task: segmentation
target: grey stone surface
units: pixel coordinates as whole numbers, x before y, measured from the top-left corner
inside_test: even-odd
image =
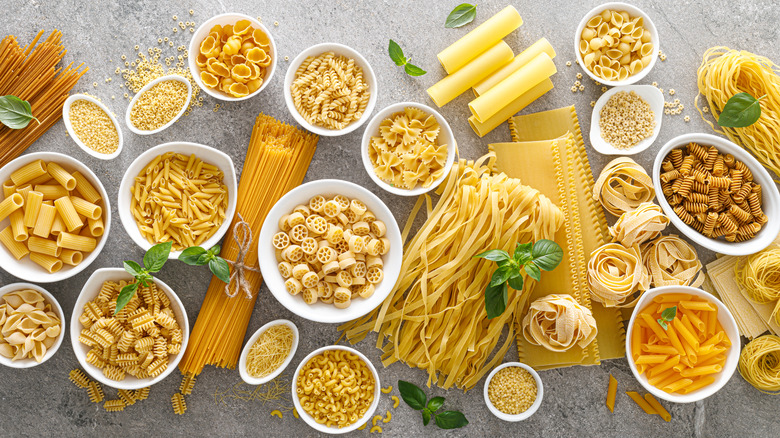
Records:
[[[412,100],[431,104],[424,90],[444,75],[434,55],[475,25],[456,30],[443,29],[444,17],[459,1],[364,1],[306,2],[274,0],[175,1],[137,0],[122,2],[75,0],[24,0],[4,3],[0,34],[15,34],[24,44],[40,29],[61,28],[68,50],[67,61],[86,62],[91,69],[76,88],[98,96],[115,112],[123,117],[127,103],[115,71],[123,54],[132,59],[136,43],[143,49],[157,46],[157,37],[169,36],[177,45],[189,42],[189,32],[173,34],[174,16],[199,23],[224,10],[260,15],[275,36],[280,57],[292,57],[312,44],[329,41],[345,43],[359,50],[371,63],[380,81],[378,109],[395,102]],[[483,403],[481,385],[470,391],[432,389],[429,393],[447,396],[446,406],[463,410],[471,422],[466,429],[446,432],[422,427],[419,416],[404,405],[393,411],[388,396],[381,398],[379,414],[392,409],[393,420],[382,427],[391,436],[664,436],[777,436],[777,400],[755,390],[736,374],[721,391],[698,405],[667,404],[674,420],[668,424],[657,417],[644,415],[622,391],[641,390],[623,359],[605,362],[599,367],[579,367],[541,372],[546,394],[539,412],[523,423],[505,423],[492,416]],[[268,416],[273,406],[231,399],[220,404],[215,394],[240,382],[238,371],[206,367],[187,403],[189,410],[182,418],[173,414],[169,400],[180,384],[177,372],[152,389],[150,399],[115,415],[88,401],[86,393],[67,382],[67,373],[77,365],[68,337],[55,357],[44,365],[29,370],[0,369],[0,436],[92,436],[207,435],[314,436],[316,432],[287,413],[282,420]],[[711,131],[695,111],[696,71],[705,48],[721,45],[750,50],[778,60],[777,27],[780,9],[775,1],[665,1],[638,0],[634,3],[653,17],[667,57],[641,83],[657,82],[665,89],[674,88],[692,121],[686,124],[681,116],[664,116],[663,130],[653,146],[636,159],[649,169],[657,149],[671,138],[682,133]],[[203,107],[160,134],[141,138],[125,130],[125,149],[119,158],[105,163],[84,154],[67,136],[60,122],[28,150],[69,153],[94,169],[112,195],[113,223],[107,246],[92,266],[70,280],[45,286],[56,295],[69,318],[81,286],[95,268],[121,266],[123,259],[140,259],[143,253],[128,238],[117,217],[115,202],[120,179],[129,163],[149,146],[180,139],[214,146],[231,154],[240,172],[254,117],[261,111],[292,122],[282,97],[282,78],[290,63],[280,59],[277,73],[268,89],[249,101],[225,104],[214,113],[215,100],[206,97]],[[557,50],[555,89],[526,109],[526,113],[575,104],[586,140],[591,113],[589,103],[602,93],[591,81],[585,80],[586,91],[574,94],[569,89],[581,68],[564,64],[574,60],[573,35],[581,16],[600,2],[534,1],[513,1],[526,23],[506,39],[517,51],[546,36]],[[389,204],[399,222],[404,223],[414,200],[389,195],[373,184],[361,166],[359,148],[362,128],[345,137],[322,138],[306,179],[341,178],[366,186]],[[290,318],[300,327],[302,338],[292,368],[309,352],[338,338],[336,326],[309,323],[285,311],[263,287],[249,326],[249,334],[271,319]],[[458,137],[461,156],[473,159],[487,152],[487,143],[508,140],[505,124],[483,139],[474,136],[466,121],[470,96],[462,96],[442,109]],[[172,264],[159,275],[181,296],[191,321],[195,321],[208,279],[207,272]],[[387,39],[394,38],[428,74],[418,79],[407,77],[386,55]],[[397,364],[379,370],[382,383],[395,385],[399,378],[423,383],[426,373]],[[609,372],[618,377],[620,394],[614,415],[603,406]],[[478,5],[479,23],[505,6],[506,1],[488,0]],[[376,364],[381,363],[374,336],[357,345]],[[609,159],[588,149],[593,168],[598,172]],[[10,273],[0,272],[1,284],[17,281]],[[711,261],[715,255],[700,250],[703,261]],[[506,360],[516,359],[514,348],[507,353]]]

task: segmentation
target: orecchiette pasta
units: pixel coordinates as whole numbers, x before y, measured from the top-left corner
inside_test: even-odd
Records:
[[[48,349],[52,347],[61,333],[61,322],[59,317],[41,293],[30,288],[8,293],[0,297],[0,355],[15,361],[25,359],[33,359],[40,363],[44,358]]]

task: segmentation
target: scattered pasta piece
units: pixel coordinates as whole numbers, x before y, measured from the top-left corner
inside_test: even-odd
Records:
[[[133,405],[137,401],[135,395],[136,394],[132,391],[123,389],[119,389],[118,391],[118,395],[122,402],[127,406]]]
[[[176,393],[172,396],[171,400],[174,413],[178,415],[183,415],[187,409],[186,404],[184,397],[181,393]]]
[[[387,410],[386,413],[386,417],[381,421],[384,423],[388,423],[390,422],[392,418],[392,414],[390,410]]]
[[[653,407],[657,414],[663,418],[667,422],[671,422],[671,416],[669,412],[654,398],[652,394],[646,393],[643,398]]]
[[[366,428],[369,423],[370,422],[367,422],[365,423],[361,426],[356,429],[357,430],[362,430],[366,429]]]
[[[116,412],[125,410],[126,405],[124,401],[120,399],[112,400],[105,401],[104,405],[104,409],[109,412]]]
[[[190,395],[194,387],[196,380],[196,376],[187,374],[188,375],[184,375],[180,384],[179,391],[184,395]]]
[[[641,407],[646,414],[654,415],[658,414],[652,406],[643,398],[638,393],[633,391],[625,392],[635,403]]]
[[[616,398],[617,388],[618,381],[610,373],[608,391],[606,401],[606,405],[610,412],[614,413],[614,407]]]
[[[297,419],[301,418],[300,417],[298,413],[297,409],[294,408],[293,411],[293,416]]]
[[[82,388],[87,388],[90,382],[90,380],[87,376],[82,370],[78,369],[72,369],[69,374],[69,380],[74,383],[77,387]]]
[[[139,389],[135,391],[134,398],[138,401],[146,400],[148,398],[150,391],[150,387],[145,387]]]
[[[370,429],[370,433],[379,433],[381,434],[383,432],[381,427],[377,425],[375,425]]]
[[[104,397],[104,393],[102,387],[98,382],[94,381],[90,381],[88,388],[87,386],[87,390],[89,397],[90,401],[94,403],[99,403],[103,401]]]
[[[548,350],[558,352],[567,351],[576,345],[584,349],[595,339],[598,332],[596,322],[590,309],[580,304],[570,295],[553,295],[543,296],[532,302],[522,322],[522,334],[529,343],[541,346]]]
[[[381,420],[382,420],[383,417],[380,415],[375,415],[371,421],[373,426],[376,426],[378,421]]]
[[[385,394],[387,394],[391,392],[393,388],[393,386],[391,385],[388,386],[384,388],[381,388],[381,392]]]
[[[400,401],[399,397],[395,396],[391,396],[391,400],[393,401],[393,408],[395,409],[399,407]]]
[[[283,415],[281,411],[279,410],[273,410],[272,412],[271,410],[270,416],[275,416],[281,419],[283,418]]]

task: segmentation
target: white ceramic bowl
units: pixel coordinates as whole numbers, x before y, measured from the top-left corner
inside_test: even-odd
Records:
[[[0,304],[5,301],[1,298],[6,294],[17,291],[27,289],[31,289],[40,293],[58,316],[61,323],[61,331],[51,348],[47,350],[41,362],[38,362],[34,359],[23,359],[15,361],[0,355],[0,364],[4,365],[11,368],[29,368],[37,366],[47,361],[56,353],[60,346],[64,337],[66,325],[64,313],[60,305],[54,296],[46,290],[39,286],[29,283],[12,283],[0,288]]]
[[[242,379],[249,385],[260,385],[269,382],[283,372],[287,367],[296,353],[299,341],[299,332],[296,325],[289,320],[280,319],[269,322],[260,328],[249,338],[242,351],[239,362],[239,372]],[[250,376],[247,370],[247,357],[251,348],[262,334],[271,327],[277,325],[285,325],[290,328],[293,334],[292,346],[288,355],[284,362],[274,371],[265,377],[259,378]]]
[[[130,210],[130,206],[132,198],[131,189],[134,183],[134,179],[150,161],[159,155],[169,152],[175,152],[187,155],[195,154],[199,158],[205,162],[214,165],[224,172],[224,183],[228,189],[228,206],[225,220],[220,226],[216,233],[199,246],[209,249],[219,242],[229,228],[236,210],[238,185],[235,169],[231,158],[224,153],[211,147],[199,144],[186,142],[172,142],[159,145],[147,150],[132,162],[126,171],[120,184],[118,198],[118,209],[121,222],[129,236],[135,243],[146,251],[153,246],[141,235],[137,224]],[[171,251],[169,258],[177,260],[182,251]]]
[[[369,361],[367,357],[355,349],[339,345],[333,345],[320,348],[313,351],[302,360],[292,377],[292,397],[295,408],[304,422],[316,430],[328,434],[344,434],[355,430],[371,420],[371,418],[378,406],[380,397],[380,382],[378,374],[373,364]],[[358,356],[367,366],[370,369],[375,381],[373,401],[366,413],[356,422],[349,426],[341,428],[330,427],[317,423],[302,407],[297,392],[297,377],[304,365],[308,363],[311,358],[327,350],[342,350],[350,352]]]
[[[149,135],[158,133],[166,129],[175,123],[184,113],[187,109],[192,96],[192,87],[189,81],[182,76],[173,74],[160,77],[150,82],[137,93],[130,102],[126,111],[125,122],[129,130],[134,133],[140,135]],[[142,130],[134,126],[130,118],[132,108],[133,108],[140,96],[157,84],[169,80],[174,80],[185,84],[187,88],[187,98],[177,115],[164,125],[154,130]]]
[[[348,46],[336,43],[321,43],[308,48],[295,57],[289,65],[284,81],[284,94],[286,106],[295,120],[306,129],[321,136],[341,136],[354,131],[367,121],[376,104],[378,93],[378,82],[375,74],[369,63],[360,53]],[[361,118],[351,123],[343,129],[333,130],[320,126],[313,125],[304,119],[295,107],[291,93],[291,86],[295,78],[296,71],[306,58],[310,56],[316,56],[329,51],[353,59],[356,65],[363,69],[363,79],[368,85],[370,93],[368,104]]]
[[[664,99],[663,95],[658,88],[650,85],[630,85],[612,88],[602,95],[595,104],[591,118],[590,139],[591,144],[596,151],[602,154],[609,155],[632,155],[637,154],[649,148],[656,139],[661,129],[662,121],[664,113]],[[649,104],[654,114],[655,124],[652,135],[644,139],[630,149],[619,149],[614,147],[602,138],[600,124],[600,112],[612,96],[621,91],[629,93],[633,91]]]
[[[5,246],[0,245],[0,267],[10,274],[27,281],[38,283],[49,283],[61,281],[76,275],[88,267],[97,257],[102,250],[107,240],[111,225],[111,209],[108,195],[102,183],[89,167],[74,158],[63,154],[52,152],[38,152],[20,156],[0,169],[0,181],[8,181],[12,172],[29,163],[40,159],[46,162],[55,161],[69,171],[79,171],[93,186],[99,193],[102,199],[101,206],[103,211],[104,229],[103,235],[99,237],[95,250],[89,253],[85,253],[82,262],[76,266],[64,265],[61,270],[55,273],[49,273],[35,263],[27,256],[19,260],[12,256]],[[0,220],[0,229],[3,229],[11,223],[8,218]]]
[[[270,83],[277,66],[277,52],[275,42],[272,35],[267,28],[255,18],[250,16],[238,13],[224,13],[213,17],[207,20],[196,29],[189,44],[188,53],[188,66],[195,81],[202,90],[209,95],[217,99],[224,101],[240,101],[248,99],[260,93]],[[266,68],[264,79],[260,87],[254,92],[242,97],[232,97],[218,90],[206,87],[200,77],[201,68],[196,63],[196,58],[199,52],[201,43],[208,35],[211,29],[216,25],[234,25],[238,20],[250,20],[252,28],[261,29],[268,37],[270,41],[272,62],[270,66]]]
[[[538,373],[532,368],[524,363],[516,362],[509,362],[498,366],[491,371],[486,380],[484,385],[483,394],[485,402],[489,410],[497,417],[502,420],[510,422],[516,422],[524,420],[530,417],[537,411],[541,404],[544,394],[542,381]],[[537,389],[537,395],[533,404],[525,411],[519,414],[513,415],[502,412],[495,407],[490,400],[488,393],[489,384],[496,373],[502,369],[508,367],[519,367],[524,369],[532,375],[536,383]]]
[[[698,133],[680,135],[670,140],[658,151],[654,163],[652,176],[658,202],[675,227],[693,242],[718,253],[737,256],[754,254],[764,249],[774,241],[780,231],[780,194],[771,176],[766,170],[750,153],[730,141],[714,135]],[[751,170],[755,182],[762,186],[762,209],[769,219],[756,236],[746,242],[729,242],[723,239],[713,239],[706,237],[682,221],[673,210],[663,194],[660,179],[662,161],[672,149],[683,147],[692,141],[705,146],[715,146],[721,154],[732,154],[736,159],[743,162]]]
[[[400,231],[392,213],[378,197],[366,189],[353,183],[341,180],[326,179],[308,182],[290,191],[276,203],[267,216],[258,238],[258,254],[259,266],[267,286],[276,299],[290,311],[308,320],[325,323],[340,323],[352,320],[369,313],[382,303],[391,291],[400,272],[403,250]],[[297,206],[301,204],[307,205],[310,198],[317,195],[334,196],[338,194],[361,200],[375,215],[377,219],[383,221],[387,228],[386,237],[390,240],[391,248],[383,258],[384,264],[384,279],[376,285],[374,294],[366,299],[358,297],[351,301],[351,305],[344,309],[337,308],[332,304],[326,304],[318,301],[312,305],[305,304],[301,296],[294,296],[287,292],[284,284],[285,280],[278,271],[278,263],[275,257],[275,250],[271,243],[273,235],[279,231],[278,222],[283,215],[288,214]]]
[[[93,272],[84,285],[76,301],[71,317],[70,333],[73,350],[81,366],[90,377],[107,386],[118,389],[134,390],[153,385],[161,381],[175,369],[185,352],[189,338],[189,323],[185,309],[179,298],[169,286],[155,277],[154,281],[158,288],[167,294],[177,321],[182,331],[183,336],[181,349],[179,353],[169,356],[168,368],[160,374],[154,378],[138,379],[128,374],[122,382],[109,379],[103,374],[102,369],[96,367],[87,362],[86,358],[90,347],[80,343],[78,339],[83,327],[78,318],[82,315],[85,304],[96,298],[104,281],[132,280],[132,276],[123,269],[119,268],[100,268]]]
[[[644,78],[652,69],[657,61],[660,42],[658,32],[654,24],[648,14],[633,5],[621,2],[611,2],[600,5],[594,8],[587,13],[580,22],[574,37],[574,51],[580,66],[585,73],[592,79],[602,84],[609,86],[616,86],[629,85],[637,82]],[[579,50],[579,46],[582,32],[591,18],[607,9],[619,11],[627,11],[632,17],[641,16],[643,19],[643,27],[651,33],[651,41],[654,49],[651,58],[650,64],[646,66],[638,73],[629,77],[622,81],[608,81],[597,76],[584,66],[582,55]]]
[[[455,138],[450,126],[444,117],[438,112],[426,105],[414,102],[401,102],[384,108],[375,115],[368,124],[363,134],[361,150],[362,161],[368,174],[379,187],[393,194],[404,196],[417,196],[430,191],[439,186],[447,177],[455,159]],[[376,174],[368,154],[371,138],[379,135],[379,126],[381,122],[396,113],[403,112],[406,107],[417,108],[435,117],[440,125],[440,131],[437,144],[446,144],[448,153],[443,174],[428,187],[419,186],[411,190],[393,186],[379,178]]]
[[[702,400],[712,395],[722,388],[732,376],[738,365],[740,353],[740,334],[734,318],[726,306],[712,295],[699,289],[686,286],[665,286],[646,291],[637,303],[628,324],[626,332],[626,356],[631,370],[635,377],[644,388],[654,396],[674,403],[689,403]],[[727,353],[726,361],[721,372],[712,376],[716,379],[712,384],[687,394],[670,394],[648,383],[647,374],[639,374],[631,354],[632,348],[631,340],[635,321],[638,313],[652,302],[653,298],[661,295],[679,293],[689,294],[706,300],[716,305],[718,310],[718,320],[732,344]]]
[[[73,94],[65,102],[63,108],[63,121],[70,138],[86,153],[96,158],[104,160],[110,160],[115,158],[121,153],[123,146],[123,134],[120,126],[116,118],[108,107],[93,97],[85,94]],[[101,110],[107,114],[114,126],[118,135],[118,143],[117,150],[110,154],[104,154],[96,151],[85,145],[78,137],[73,129],[70,118],[70,107],[76,100],[84,100],[93,103],[98,106]]]

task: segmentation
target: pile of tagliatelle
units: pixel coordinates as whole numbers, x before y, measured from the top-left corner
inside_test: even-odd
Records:
[[[469,390],[488,372],[501,361],[514,339],[514,321],[519,318],[535,283],[525,278],[523,291],[510,290],[506,311],[494,320],[486,317],[484,288],[493,272],[492,262],[472,257],[490,249],[511,250],[517,242],[523,243],[551,238],[564,221],[563,213],[546,197],[535,190],[504,174],[492,174],[495,156],[492,151],[475,162],[460,160],[455,163],[446,181],[437,191],[441,196],[436,206],[431,210],[429,197],[427,219],[418,232],[405,246],[401,272],[395,287],[381,307],[363,318],[344,324],[340,328],[352,343],[360,341],[372,330],[380,333],[377,346],[383,350],[383,362],[385,366],[398,361],[429,371],[428,386],[434,383],[446,389],[455,385]],[[404,230],[405,237],[423,202],[422,197],[414,209]],[[508,324],[509,333],[502,345],[497,348],[503,329]]]

